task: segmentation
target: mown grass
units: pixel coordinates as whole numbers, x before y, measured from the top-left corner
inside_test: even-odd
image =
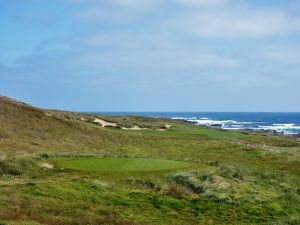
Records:
[[[137,172],[152,171],[169,170],[183,168],[190,166],[188,163],[179,161],[168,160],[144,158],[104,158],[100,159],[95,158],[91,159],[80,159],[66,160],[58,162],[57,166],[69,169],[85,171],[89,171],[112,172]]]
[[[92,115],[85,115],[68,112],[42,110],[10,100],[0,98],[0,224],[126,224],[275,224],[300,224],[300,142],[282,137],[251,135],[197,126],[179,121],[170,121],[137,117],[127,117],[126,122],[129,127],[134,123],[146,125],[172,124],[171,129],[164,131],[129,131],[117,129],[105,129],[80,118],[92,119]],[[172,170],[113,173],[63,169],[59,166],[49,170],[40,166],[44,163],[56,165],[65,160],[90,160],[103,157],[128,159],[133,158],[152,158],[185,162],[194,166]],[[152,163],[151,167],[156,168],[163,165]]]

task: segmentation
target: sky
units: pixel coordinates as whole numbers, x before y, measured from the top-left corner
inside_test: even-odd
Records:
[[[252,0],[42,0],[0,0],[0,95],[12,97],[43,108],[60,109],[79,111],[175,111],[215,112],[220,111],[255,112],[300,112],[300,0],[274,0],[270,1]]]

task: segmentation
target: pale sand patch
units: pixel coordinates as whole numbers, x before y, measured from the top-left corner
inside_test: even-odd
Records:
[[[166,123],[165,128],[152,129],[148,128],[143,128],[135,125],[135,126],[130,128],[122,127],[121,128],[125,130],[150,130],[161,131],[165,131],[169,129],[171,129],[169,128],[173,125],[169,125],[167,124]]]
[[[95,118],[93,122],[100,124],[102,127],[110,126],[113,127],[117,127],[118,126],[117,123],[114,123],[108,122],[104,120],[97,118]]]
[[[40,163],[39,166],[43,168],[52,169],[54,168],[54,165],[49,163]]]
[[[130,128],[122,127],[121,128],[121,129],[128,130],[151,130],[148,128],[143,128],[135,125],[135,126]]]
[[[93,122],[96,123],[100,124],[103,127],[109,126],[110,127],[118,127],[118,125],[119,124],[110,122],[97,118],[95,118]],[[121,127],[121,129],[128,130],[137,130],[135,131],[142,130],[151,130],[153,129],[141,127],[136,125],[133,125],[135,126],[129,128],[125,127]],[[160,131],[166,131],[166,130],[171,128],[172,125],[165,124],[165,128],[158,129],[154,129],[153,130]]]
[[[157,131],[165,131],[171,128],[172,126],[173,125],[166,124],[165,123],[164,128],[154,129]]]
[[[173,125],[165,124],[165,127],[166,129],[170,129],[172,126]]]
[[[53,117],[53,115],[48,113],[45,113],[46,116]]]

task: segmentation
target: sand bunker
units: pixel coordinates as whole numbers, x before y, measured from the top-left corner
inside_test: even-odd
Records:
[[[165,124],[164,128],[152,129],[145,127],[141,127],[137,125],[135,125],[132,127],[120,127],[121,129],[126,130],[137,130],[135,131],[144,130],[149,130],[164,131],[170,129],[172,125]],[[109,122],[102,119],[96,118],[95,118],[93,122],[96,123],[100,124],[103,127],[119,127],[117,123]]]
[[[40,167],[48,169],[53,169],[54,167],[54,165],[52,164],[46,163],[42,163],[38,165],[40,166]]]
[[[148,128],[143,128],[135,125],[135,126],[129,128],[123,127],[121,127],[121,129],[128,130],[151,130]]]
[[[100,124],[102,127],[110,126],[111,127],[117,127],[118,126],[117,123],[108,122],[104,120],[97,118],[95,118],[93,122]]]

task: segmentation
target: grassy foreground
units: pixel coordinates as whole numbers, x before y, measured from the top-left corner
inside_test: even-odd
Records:
[[[36,225],[45,224],[53,225],[74,224],[139,224],[253,224],[300,224],[300,145],[298,141],[282,137],[251,135],[197,126],[185,122],[141,117],[102,117],[109,120],[128,126],[160,127],[166,124],[173,125],[170,129],[163,131],[147,130],[135,131],[101,127],[91,122],[94,115],[86,115],[70,112],[43,110],[6,98],[0,97],[0,224],[32,224]],[[105,172],[103,168],[113,170],[119,167],[129,169],[127,165],[118,162],[133,162],[132,168],[139,171]],[[96,157],[100,161],[112,161],[97,172],[98,164],[93,164]],[[178,167],[178,161],[193,165],[192,167]],[[142,157],[144,165],[137,164]],[[170,165],[169,170],[159,170]],[[67,169],[68,163],[72,169]],[[74,170],[74,164],[79,170]]]

